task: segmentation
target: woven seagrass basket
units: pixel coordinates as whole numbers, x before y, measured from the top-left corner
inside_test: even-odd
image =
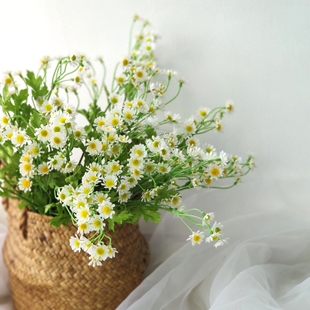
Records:
[[[3,251],[4,259],[9,271],[11,293],[15,310],[64,310],[69,309],[94,310],[98,309],[113,310],[142,282],[144,272],[148,264],[150,255],[148,246],[137,225],[126,224],[117,227],[115,233],[109,233],[113,240],[113,245],[118,251],[115,258],[104,261],[102,266],[96,267],[88,266],[89,259],[87,253],[76,253],[71,250],[68,239],[77,232],[74,226],[54,228],[49,223],[50,217],[32,212],[18,209],[16,201],[4,199],[2,204],[7,208],[9,227]]]

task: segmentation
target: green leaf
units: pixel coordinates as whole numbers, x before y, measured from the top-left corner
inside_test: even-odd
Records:
[[[138,91],[136,87],[131,83],[127,83],[129,84],[126,84],[124,88],[125,92],[126,98],[130,101],[134,99]]]
[[[3,96],[3,100],[5,101],[10,97],[9,93],[9,89],[8,84],[5,84],[3,88],[3,93],[2,91]]]
[[[18,106],[18,107],[22,104],[26,102],[28,97],[28,91],[27,89],[23,89],[18,92],[20,93],[15,93],[12,95],[12,99],[14,100],[16,106]]]
[[[151,220],[155,223],[157,223],[161,221],[161,214],[159,212],[150,210],[145,210],[144,213],[144,219],[147,223],[150,219]]]
[[[113,217],[113,221],[116,223],[121,225],[124,222],[129,220],[132,216],[132,214],[126,210],[124,210],[119,213],[114,215]]]
[[[35,128],[39,128],[40,126],[43,122],[42,123],[42,118],[38,112],[39,111],[33,110],[32,113],[30,120],[30,125]]]
[[[162,188],[160,188],[157,192],[157,196],[155,200],[154,198],[154,202],[159,202],[163,199],[173,196],[178,194],[178,191],[175,189],[168,189],[167,185],[166,187]]]
[[[63,225],[68,226],[69,222],[70,222],[71,218],[69,214],[61,214],[56,217],[55,217],[50,220],[50,224],[55,227],[60,227],[63,223]]]
[[[47,214],[52,207],[55,207],[55,203],[52,203],[45,205],[44,209],[44,213]]]
[[[24,201],[22,201],[18,204],[18,208],[21,209],[23,209],[28,206],[28,203]]]
[[[15,112],[15,108],[10,99],[8,97],[6,100],[2,101],[2,108],[4,113],[11,112],[9,111],[14,112]]]
[[[41,76],[36,77],[34,73],[30,71],[27,71],[27,78],[25,78],[25,81],[27,85],[33,89],[32,94],[34,98],[45,96],[48,92],[48,89],[46,85],[45,85]],[[43,86],[42,84],[43,82]]]
[[[66,184],[70,184],[74,187],[76,187],[78,186],[80,181],[82,177],[84,172],[83,173],[82,165],[77,165],[72,175],[66,178],[65,179]]]
[[[147,138],[152,138],[152,137],[157,135],[157,134],[154,128],[148,125],[145,127],[145,133],[147,136]]]

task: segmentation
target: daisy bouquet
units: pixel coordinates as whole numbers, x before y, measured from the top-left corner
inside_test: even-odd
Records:
[[[38,72],[6,72],[1,83],[0,104],[2,108],[0,132],[0,155],[3,166],[0,170],[1,186],[1,196],[20,200],[20,208],[26,207],[31,211],[52,216],[51,225],[58,226],[72,222],[76,227],[76,234],[68,241],[74,251],[86,251],[89,255],[91,266],[101,265],[105,259],[114,257],[117,250],[113,246],[113,240],[106,234],[106,230],[114,230],[115,224],[121,225],[127,222],[136,224],[141,217],[147,221],[160,222],[162,211],[171,212],[188,227],[190,234],[188,239],[193,245],[204,240],[218,246],[225,243],[222,233],[222,225],[214,221],[214,212],[206,213],[195,208],[187,209],[182,203],[182,191],[195,188],[228,188],[237,184],[242,176],[249,172],[254,164],[250,156],[243,162],[239,157],[227,155],[224,151],[218,153],[211,144],[202,145],[196,137],[212,130],[222,130],[222,117],[233,109],[232,103],[212,109],[200,108],[196,115],[184,120],[180,115],[167,111],[167,106],[178,97],[185,81],[176,78],[174,71],[159,69],[154,56],[154,47],[158,36],[149,30],[149,23],[135,16],[132,25],[140,23],[140,31],[135,37],[131,28],[129,54],[116,65],[111,88],[106,85],[106,65],[102,58],[93,61],[82,55],[73,55],[53,59],[47,56],[42,58]],[[177,83],[176,91],[172,96],[167,92],[172,82]],[[88,96],[89,106],[83,108],[84,95]],[[223,178],[231,182],[222,186]]]

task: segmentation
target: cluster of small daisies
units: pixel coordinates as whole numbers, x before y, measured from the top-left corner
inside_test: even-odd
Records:
[[[102,77],[98,78],[94,63],[84,55],[73,55],[56,59],[45,56],[41,61],[40,69],[37,75],[30,71],[25,74],[9,72],[5,73],[1,85],[0,103],[2,107],[0,122],[0,154],[3,164],[0,173],[2,188],[1,195],[18,199],[32,211],[53,216],[51,223],[56,226],[71,221],[77,228],[77,233],[69,239],[72,249],[77,252],[83,251],[89,254],[90,266],[101,265],[105,259],[114,257],[117,251],[112,244],[112,240],[106,232],[114,229],[114,224],[135,223],[142,217],[147,221],[160,222],[161,209],[170,212],[181,220],[191,232],[189,239],[193,245],[201,243],[207,233],[206,242],[213,242],[216,247],[225,243],[222,234],[222,225],[214,221],[214,213],[205,213],[197,209],[186,209],[182,203],[181,191],[193,188],[229,188],[240,182],[242,176],[249,172],[254,166],[253,158],[249,157],[243,162],[239,157],[216,151],[212,145],[202,144],[196,136],[213,130],[222,131],[222,117],[233,110],[233,105],[230,101],[224,106],[212,109],[200,108],[196,115],[184,120],[180,115],[169,112],[162,113],[166,106],[178,96],[185,81],[177,80],[178,90],[172,98],[167,98],[167,90],[176,72],[160,69],[155,61],[154,50],[157,36],[149,30],[149,23],[135,16],[133,23],[141,22],[142,30],[135,38],[128,55],[118,63],[110,90],[105,83],[106,68],[102,57],[97,62],[102,72]],[[79,106],[82,90],[90,95],[91,103],[85,110]],[[227,185],[221,186],[221,179],[233,180]],[[194,232],[193,225],[201,230]]]

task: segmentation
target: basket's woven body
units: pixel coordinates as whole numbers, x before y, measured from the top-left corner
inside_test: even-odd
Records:
[[[95,267],[88,266],[88,255],[84,253],[75,253],[70,249],[69,238],[77,232],[75,226],[55,228],[49,225],[50,217],[44,216],[31,212],[24,212],[18,209],[16,202],[8,200],[3,202],[9,204],[8,211],[9,230],[3,251],[5,262],[9,270],[10,284],[14,306],[16,310],[28,309],[35,310],[60,310],[70,309],[93,310],[97,309],[114,310],[142,281],[144,272],[148,264],[150,255],[148,246],[136,225],[127,224],[117,227],[116,232],[110,234],[113,239],[113,245],[118,251],[115,258],[104,261],[103,266]]]

